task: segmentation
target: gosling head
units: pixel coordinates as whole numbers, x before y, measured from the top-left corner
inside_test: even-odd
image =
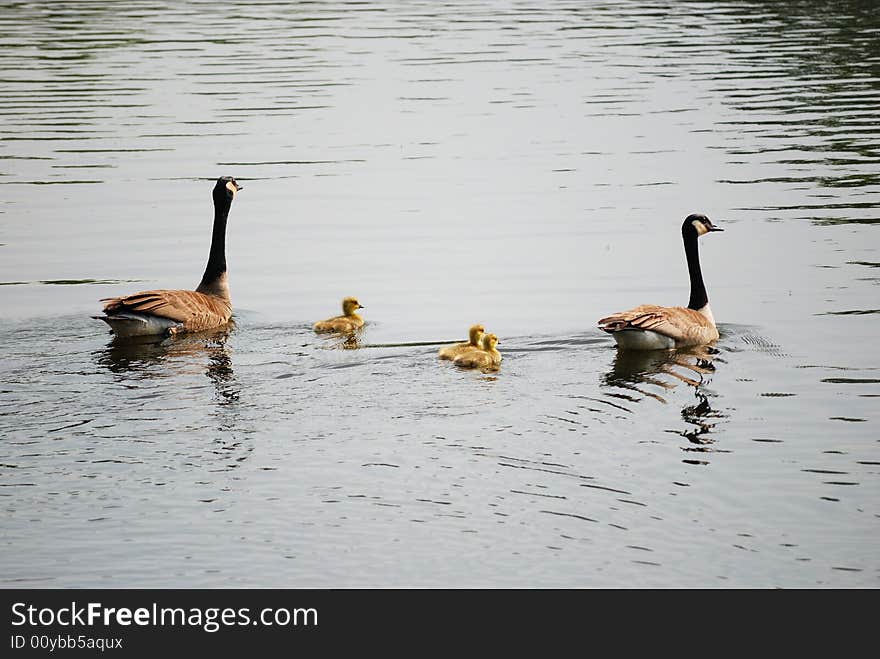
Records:
[[[348,316],[355,315],[355,312],[359,309],[364,308],[358,301],[355,297],[350,296],[343,299],[342,304],[343,311],[344,315]]]
[[[697,237],[701,236],[709,232],[718,231],[723,231],[723,229],[714,225],[706,215],[700,214],[690,214],[684,221],[682,228],[683,237],[695,231]]]
[[[213,190],[213,196],[215,203],[220,202],[231,203],[237,192],[244,188],[232,176],[222,176],[219,177]]]
[[[469,330],[469,343],[474,346],[481,346],[481,340],[485,332],[484,326],[480,324],[476,324],[471,326]]]
[[[483,349],[490,351],[494,351],[499,341],[497,335],[489,333],[491,334],[484,334],[482,338],[482,343]]]

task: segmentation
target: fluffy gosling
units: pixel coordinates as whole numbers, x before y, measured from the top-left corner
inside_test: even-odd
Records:
[[[481,349],[469,350],[454,359],[454,364],[463,368],[478,368],[484,371],[497,371],[500,367],[502,356],[496,347],[498,343],[498,337],[494,334],[486,334],[481,338]]]
[[[362,328],[364,324],[364,320],[357,312],[358,309],[364,308],[355,297],[345,297],[342,302],[343,315],[316,322],[313,326],[314,331],[321,333],[329,332],[340,333],[350,333]]]
[[[468,351],[479,349],[481,345],[481,341],[485,331],[484,325],[476,324],[469,328],[469,342],[458,343],[440,348],[438,352],[438,358],[445,360],[453,360],[460,355]]]

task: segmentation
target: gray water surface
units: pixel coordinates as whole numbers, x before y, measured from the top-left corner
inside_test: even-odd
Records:
[[[880,436],[878,432],[880,275],[880,19],[873,2],[685,2],[433,2],[175,3],[23,3],[0,15],[0,500],[0,584],[11,587],[360,587],[364,586],[877,587],[880,582]],[[147,289],[195,287],[208,254],[213,179],[226,173],[245,184],[230,213],[227,251],[236,322],[224,331],[152,343],[119,343],[97,319],[101,298]],[[642,303],[686,304],[688,283],[678,226],[690,212],[704,212],[727,230],[701,239],[703,270],[722,338],[710,349],[626,355],[595,327],[598,317]],[[500,336],[504,363],[496,375],[462,371],[435,358],[438,344],[462,339],[474,321]],[[358,295],[368,324],[357,346],[313,334],[310,323],[337,313],[343,296]]]

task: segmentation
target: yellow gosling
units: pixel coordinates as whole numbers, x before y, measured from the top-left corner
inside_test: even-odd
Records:
[[[438,352],[438,358],[446,360],[453,360],[458,356],[468,351],[479,349],[481,345],[481,340],[485,332],[484,326],[480,324],[475,324],[469,328],[469,341],[442,347]]]
[[[363,319],[357,312],[358,309],[364,308],[355,297],[345,297],[342,302],[343,315],[316,322],[313,327],[316,332],[323,333],[327,332],[342,333],[348,333],[353,332],[363,327],[364,323]]]
[[[454,363],[458,366],[465,368],[476,368],[486,371],[497,371],[500,367],[502,356],[496,347],[498,343],[498,337],[494,334],[485,334],[482,338],[480,349],[470,350],[460,355],[454,359]]]

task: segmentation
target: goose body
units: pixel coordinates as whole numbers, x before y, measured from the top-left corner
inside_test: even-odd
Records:
[[[474,324],[469,330],[469,342],[458,343],[440,348],[438,352],[439,359],[453,360],[458,356],[468,351],[480,349],[481,345],[481,340],[486,330],[481,324]]]
[[[456,357],[453,361],[458,366],[464,368],[480,369],[486,371],[497,371],[500,367],[502,356],[496,347],[498,342],[498,337],[494,334],[484,334],[481,341],[481,347],[478,349],[468,350]]]
[[[357,312],[358,309],[364,308],[355,297],[347,297],[342,300],[343,315],[316,322],[313,326],[314,331],[321,333],[331,332],[334,333],[350,333],[362,328],[364,324],[364,320]]]
[[[213,295],[184,290],[151,290],[123,297],[105,299],[104,316],[100,318],[110,325],[118,336],[137,336],[168,333],[202,331],[222,326],[229,322],[233,313],[229,298],[224,299]]]
[[[666,307],[654,305],[641,305],[629,310],[613,314],[598,321],[599,327],[613,336],[618,346],[623,349],[639,350],[669,349],[710,343],[718,339],[719,335],[709,303],[701,271],[698,252],[698,238],[708,232],[723,230],[715,225],[704,215],[694,214],[687,217],[682,226],[682,234],[690,278],[691,292],[688,307]]]
[[[223,177],[218,179],[213,191],[215,213],[209,257],[205,272],[201,282],[195,291],[161,289],[145,291],[126,296],[102,299],[104,316],[94,316],[108,324],[116,335],[121,337],[155,335],[202,331],[223,326],[231,319],[232,309],[229,291],[225,253],[225,237],[228,215],[234,195],[242,188],[232,177]]]

